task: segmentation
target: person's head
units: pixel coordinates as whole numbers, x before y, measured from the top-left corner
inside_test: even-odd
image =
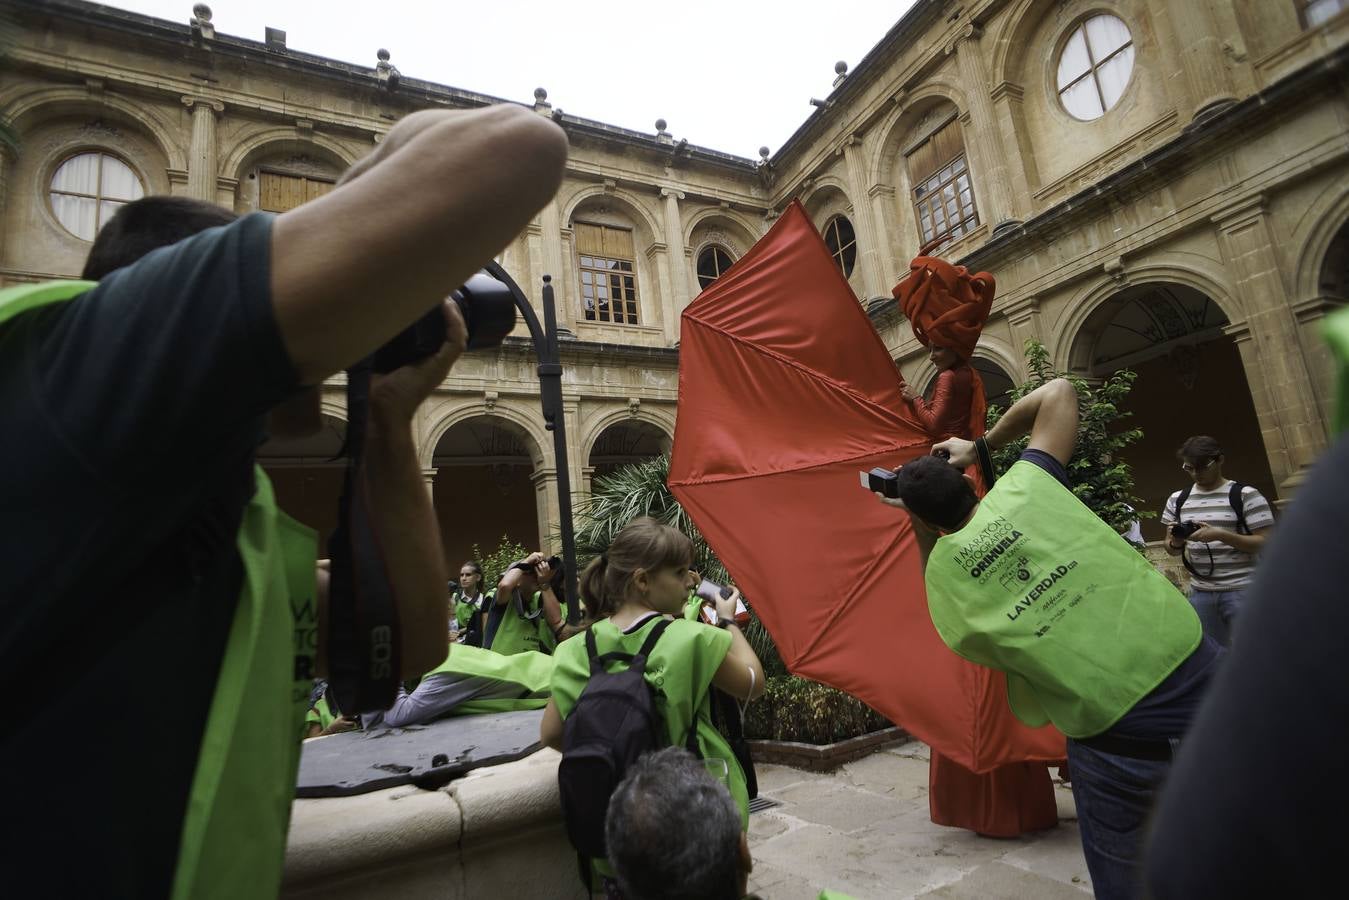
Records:
[[[613,614],[625,601],[637,603],[657,612],[675,614],[682,609],[693,582],[689,568],[692,560],[692,544],[683,534],[648,517],[642,517],[631,521],[616,534],[606,551],[590,563],[581,575],[581,593],[594,618],[603,618]]]
[[[978,503],[972,481],[961,471],[938,456],[920,457],[905,465],[898,472],[897,485],[900,498],[911,513],[930,525],[945,531],[955,530],[971,515]]]
[[[958,352],[948,347],[940,346],[934,343],[929,346],[929,358],[939,371],[944,371],[960,365],[965,361]]]
[[[1177,451],[1177,459],[1181,461],[1182,468],[1193,480],[1198,487],[1207,488],[1219,484],[1223,478],[1222,470],[1223,456],[1222,448],[1214,438],[1204,435],[1188,437]]]
[[[643,756],[629,770],[610,798],[605,827],[608,852],[622,895],[629,900],[736,900],[743,897],[752,863],[736,806],[726,786],[709,774],[703,764],[682,747],[671,747]]]
[[[238,218],[236,213],[218,205],[185,197],[149,196],[126,204],[119,209],[99,231],[88,254],[81,278],[88,280],[100,280],[112,272],[132,264],[154,250],[171,245],[211,228],[230,224]]]
[[[459,584],[462,592],[470,596],[475,596],[480,591],[483,579],[483,571],[481,566],[476,560],[468,560],[461,565],[459,575]]]

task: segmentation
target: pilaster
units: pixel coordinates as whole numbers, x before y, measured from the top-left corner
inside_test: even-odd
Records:
[[[867,181],[867,167],[862,141],[857,135],[849,135],[841,147],[850,187],[850,194],[855,200],[853,207],[853,221],[862,269],[862,280],[865,299],[887,295],[883,272],[882,254],[886,248],[877,227]]]
[[[187,196],[212,203],[217,202],[218,146],[216,131],[217,117],[223,113],[224,105],[220,101],[203,97],[183,96],[179,99],[192,113],[192,131],[188,165]]]
[[[961,79],[969,104],[968,115],[972,140],[966,142],[966,153],[973,151],[981,157],[981,171],[977,172],[984,196],[978,201],[982,220],[988,222],[992,230],[1014,221],[1012,197],[1008,187],[1008,169],[1004,155],[992,149],[1000,142],[988,86],[988,80],[979,42],[982,30],[974,24],[968,24],[946,50],[956,56]]]

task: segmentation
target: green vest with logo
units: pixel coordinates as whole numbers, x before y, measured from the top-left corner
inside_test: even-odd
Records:
[[[1345,309],[1327,317],[1322,331],[1332,349],[1332,354],[1337,367],[1336,392],[1336,402],[1332,427],[1335,435],[1349,429],[1349,309]]]
[[[243,514],[236,541],[244,572],[239,599],[215,687],[185,813],[173,883],[174,898],[274,897],[279,889],[289,817],[310,690],[317,631],[315,584],[316,534],[278,510],[268,476],[255,465],[255,492]],[[0,325],[26,311],[73,299],[97,286],[91,281],[68,281],[16,286],[0,291]],[[307,671],[295,661],[307,648],[311,658]]]
[[[941,639],[962,657],[1005,673],[1012,710],[1022,722],[1034,728],[1051,722],[1069,737],[1086,737],[1106,731],[1178,666],[1198,646],[1203,634],[1197,615],[1182,594],[1144,558],[1052,476],[1030,461],[1018,461],[981,502],[970,522],[955,533],[941,537],[930,554],[925,573],[929,611]]]
[[[541,593],[536,591],[523,606],[528,616],[522,616],[517,609],[515,599],[511,598],[507,603],[489,649],[504,656],[529,651],[551,654],[558,643],[542,611]],[[564,623],[567,615],[567,604],[561,601],[560,606]]]

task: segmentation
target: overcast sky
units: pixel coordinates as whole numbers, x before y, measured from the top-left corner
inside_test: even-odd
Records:
[[[265,25],[285,29],[289,48],[373,67],[378,47],[386,47],[402,75],[531,104],[535,87],[547,88],[550,102],[567,113],[653,134],[656,118],[665,118],[673,138],[755,159],[762,144],[774,153],[813,111],[807,100],[829,95],[836,60],[855,67],[912,4],[913,0],[838,0],[815,6],[741,0],[683,0],[667,3],[644,0],[440,0],[266,0],[210,0],[217,32],[262,41]],[[191,19],[192,0],[114,0],[110,5],[184,23]]]

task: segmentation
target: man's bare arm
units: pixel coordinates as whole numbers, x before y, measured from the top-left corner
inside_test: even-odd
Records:
[[[273,229],[271,279],[273,308],[281,335],[302,383],[313,384],[368,354],[449,294],[518,234],[557,191],[566,157],[566,137],[555,124],[521,107],[502,105],[474,111],[434,111],[415,114],[396,125],[372,156],[355,167],[337,190],[278,217]]]
[[[999,448],[1029,432],[1028,449],[1037,449],[1047,453],[1066,467],[1073,454],[1079,422],[1078,395],[1070,382],[1061,378],[1044,384],[1016,402],[983,438],[990,448]],[[952,465],[965,468],[978,462],[974,442],[957,438],[952,438],[934,445],[933,451],[946,450]]]

